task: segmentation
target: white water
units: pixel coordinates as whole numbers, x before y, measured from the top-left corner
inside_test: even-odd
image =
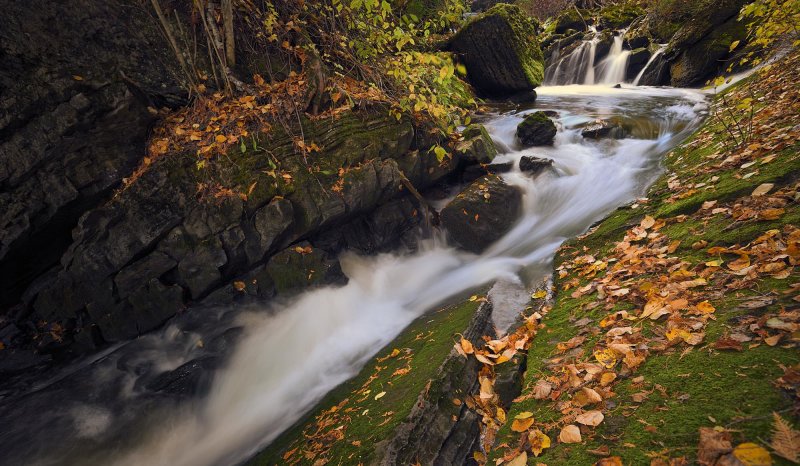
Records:
[[[633,82],[634,87],[640,84],[639,83],[644,74],[657,57],[661,55],[666,50],[667,46],[666,44],[661,44],[658,49],[655,53],[652,54],[648,61],[639,73],[638,73]]]
[[[103,428],[122,423],[101,406],[81,403],[81,411],[69,410],[80,438],[92,435],[101,446],[94,462],[104,464],[186,466],[237,464],[257,452],[314,406],[328,392],[357,373],[370,357],[396,337],[409,323],[445,300],[497,280],[518,285],[523,290],[550,272],[552,256],[563,240],[580,233],[610,210],[639,196],[657,173],[659,157],[695,127],[703,102],[702,94],[685,90],[576,85],[538,88],[537,108],[559,110],[559,130],[554,147],[519,150],[514,133],[525,112],[499,114],[484,123],[498,145],[510,149],[497,160],[519,160],[524,154],[553,158],[555,170],[532,178],[514,170],[503,177],[523,189],[525,210],[515,227],[481,256],[450,249],[440,240],[427,240],[417,253],[364,258],[349,256],[342,258],[343,268],[350,280],[346,286],[311,291],[277,309],[244,313],[235,318],[247,331],[224,370],[218,372],[208,397],[152,415],[156,418],[129,422],[120,435],[127,438],[129,429],[149,433],[114,447],[103,447]],[[85,463],[86,451],[70,445],[77,440],[69,435],[50,435],[45,427],[30,431],[31,442],[41,444],[40,463]],[[634,128],[631,139],[587,141],[580,136],[580,124],[608,116],[623,116],[647,122]],[[512,307],[496,310],[495,321],[503,328],[515,318],[520,309]],[[186,348],[195,346],[196,338],[187,338],[177,363],[187,360]],[[123,403],[136,404],[136,390],[128,387]],[[174,331],[148,337],[158,344]],[[101,371],[107,379],[118,365]],[[68,403],[46,399],[41,404]],[[166,358],[156,352],[145,357]],[[54,438],[66,445],[58,450]]]
[[[207,465],[231,464],[248,457],[294,422],[327,392],[356,373],[369,357],[389,342],[414,319],[448,297],[501,278],[512,279],[525,267],[548,265],[558,245],[569,236],[578,233],[609,210],[640,193],[658,156],[674,142],[674,125],[666,120],[660,137],[655,140],[633,139],[588,145],[573,128],[559,132],[554,148],[511,152],[504,157],[518,160],[523,155],[531,153],[555,159],[557,172],[533,179],[514,171],[505,178],[524,190],[524,216],[510,232],[481,256],[466,254],[433,243],[425,250],[409,256],[386,255],[375,258],[348,258],[344,263],[349,285],[309,292],[273,317],[254,315],[243,316],[251,330],[228,367],[220,376],[206,403],[196,412],[188,413],[154,440],[124,459],[121,464]],[[499,116],[486,124],[491,133],[508,146],[515,147],[512,134],[520,115]],[[615,102],[628,91],[618,92],[596,87],[593,91]],[[692,94],[672,91],[674,96],[693,98],[677,105],[691,109],[699,101]],[[543,88],[539,94],[557,98],[565,89]],[[565,112],[562,125],[580,116]],[[664,117],[683,118],[679,112]],[[646,93],[631,99],[652,97]]]
[[[601,40],[601,35],[593,28],[589,29],[593,35],[591,39],[582,41],[574,51],[562,57],[557,53],[554,57],[554,61],[545,71],[545,85],[558,85],[581,84],[587,85],[604,84],[617,84],[626,82],[626,75],[631,51],[623,48],[625,30],[618,31],[606,56],[597,64],[597,47]]]

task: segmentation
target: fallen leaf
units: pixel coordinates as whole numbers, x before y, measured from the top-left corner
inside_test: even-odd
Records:
[[[536,429],[528,433],[528,440],[531,446],[531,450],[534,456],[538,457],[544,449],[551,447],[551,439],[545,434],[541,430]]]
[[[576,417],[576,422],[585,425],[592,426],[596,426],[600,424],[604,419],[604,415],[600,411],[596,410],[592,410],[584,413]]]
[[[747,442],[739,445],[733,450],[733,455],[746,466],[772,466],[772,460],[768,451],[762,447],[754,443]]]
[[[581,436],[579,427],[575,425],[568,425],[563,427],[559,435],[559,441],[563,443],[581,443]]]
[[[527,458],[528,460],[527,453],[524,451],[517,456],[509,462],[508,461],[507,466],[523,466],[527,465]]]
[[[233,286],[236,290],[241,292],[245,290],[246,286],[244,282],[242,281],[234,281],[233,284]]]
[[[800,431],[793,429],[786,420],[776,413],[773,413],[773,431],[772,438],[770,442],[770,446],[776,454],[786,459],[795,463],[800,462]]]
[[[383,391],[379,393],[374,397],[374,400],[377,400],[385,396],[386,393],[387,392]]]
[[[515,432],[524,432],[528,430],[534,423],[534,419],[532,418],[519,419],[515,419],[512,423],[511,430]]]
[[[766,194],[770,191],[771,191],[774,186],[774,184],[770,183],[765,183],[760,185],[752,192],[751,196],[753,197],[757,197],[762,196]]]
[[[595,463],[595,466],[623,466],[621,457],[617,456],[610,456],[612,457],[603,458],[599,460]]]

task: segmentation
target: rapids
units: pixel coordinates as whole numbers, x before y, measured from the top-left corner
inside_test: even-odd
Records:
[[[623,86],[620,90],[598,84],[540,87],[534,109],[556,111],[559,130],[553,147],[522,149],[515,140],[515,127],[532,108],[520,111],[498,107],[482,121],[501,150],[497,161],[518,160],[525,155],[553,158],[555,169],[532,178],[515,169],[502,176],[524,191],[524,211],[513,229],[481,256],[451,249],[443,236],[422,240],[419,249],[372,257],[342,256],[342,266],[349,284],[309,291],[290,301],[272,304],[269,308],[225,309],[194,309],[169,323],[165,329],[114,347],[32,384],[27,391],[0,398],[0,446],[4,464],[99,464],[193,466],[237,464],[252,456],[308,411],[329,391],[356,374],[374,354],[394,339],[412,321],[439,304],[494,282],[495,324],[503,330],[513,323],[532,286],[549,276],[555,251],[564,240],[584,231],[610,211],[641,196],[659,173],[660,158],[698,126],[705,109],[705,97],[700,91]],[[193,360],[209,364],[207,394],[178,402],[148,388],[148,383],[160,374]],[[625,126],[629,136],[620,140],[586,140],[580,134],[580,126],[598,118],[611,118]],[[209,348],[222,346],[228,356],[223,361],[203,359]],[[606,62],[600,76],[616,74],[619,62]]]

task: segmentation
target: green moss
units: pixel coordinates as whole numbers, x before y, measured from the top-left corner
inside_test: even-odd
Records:
[[[347,400],[342,409],[351,420],[343,423],[344,439],[333,444],[325,457],[329,459],[331,464],[367,464],[373,459],[374,449],[377,443],[390,437],[395,428],[407,417],[422,391],[436,392],[440,366],[450,352],[457,334],[464,331],[479,305],[477,301],[466,301],[455,305],[446,307],[417,319],[394,341],[385,348],[355,377],[332,392],[308,415],[280,437],[254,459],[251,464],[263,465],[284,464],[283,455],[294,448],[299,448],[292,458],[296,460],[307,445],[302,433],[307,429],[314,429],[315,416]],[[367,383],[372,375],[378,376],[366,385],[368,392],[355,393]],[[410,372],[404,375],[394,375],[396,371],[410,367]],[[312,464],[316,459],[310,459],[299,464]],[[390,357],[395,348],[399,350],[399,355]],[[376,395],[385,392],[383,396],[376,400]]]
[[[640,5],[633,3],[617,3],[601,8],[598,14],[600,24],[605,28],[619,29],[628,26],[635,20],[645,14],[645,10]]]

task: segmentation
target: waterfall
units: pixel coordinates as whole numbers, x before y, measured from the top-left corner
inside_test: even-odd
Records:
[[[635,78],[632,85],[638,86],[640,81],[644,74],[652,63],[656,60],[656,58],[660,55],[666,50],[667,44],[661,44],[656,52],[650,57],[648,61],[642,69]]]
[[[596,63],[598,45],[602,39],[600,34],[592,27],[593,36],[589,39],[585,40],[571,52],[562,56],[559,49],[554,53],[550,65],[546,68],[544,84],[549,85],[559,85],[582,84],[586,85],[605,84],[616,84],[625,82],[626,74],[631,51],[624,49],[624,37],[626,30],[620,30],[614,38],[607,56],[602,59],[600,63]]]
[[[624,82],[626,75],[628,61],[631,51],[623,49],[623,41],[624,31],[620,31],[618,35],[614,37],[612,46],[607,57],[605,57],[599,66],[599,71],[600,79],[598,83],[605,84],[615,84]]]

